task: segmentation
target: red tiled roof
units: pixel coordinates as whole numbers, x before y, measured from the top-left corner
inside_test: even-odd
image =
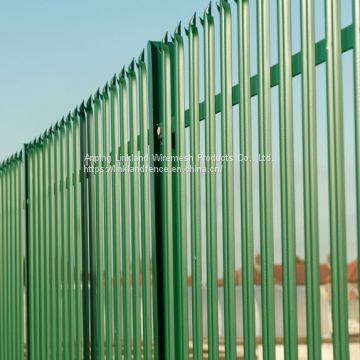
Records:
[[[330,264],[326,263],[321,263],[319,269],[319,279],[321,285],[330,284],[331,282],[331,273]],[[296,267],[297,281],[297,285],[305,285],[306,280],[305,273],[305,263],[303,260],[297,259]],[[357,259],[347,265],[347,273],[348,283],[357,283],[358,279]],[[261,285],[260,255],[256,255],[254,265],[254,285]],[[274,264],[274,282],[277,286],[282,284],[282,264]],[[235,285],[241,285],[242,279],[241,268],[237,268],[235,272]],[[222,278],[218,278],[218,286],[223,286],[224,282]],[[191,275],[188,278],[188,286],[191,287]]]

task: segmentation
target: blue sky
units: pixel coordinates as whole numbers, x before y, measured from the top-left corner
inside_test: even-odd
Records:
[[[151,0],[122,1],[104,0],[49,1],[39,0],[23,1],[15,0],[7,1],[1,0],[0,8],[0,160],[21,148],[21,144],[34,138],[95,91],[97,87],[101,86],[125,65],[129,64],[132,58],[138,56],[148,40],[160,40],[166,31],[172,32],[180,20],[186,25],[195,10],[201,15],[209,0]],[[293,0],[293,47],[295,52],[300,49],[299,34],[299,0]],[[317,22],[316,31],[317,39],[324,37],[324,1],[315,1]],[[350,0],[342,0],[342,25],[351,23],[351,11]],[[272,34],[276,34],[276,0],[270,0]],[[255,46],[252,46],[252,72],[256,72],[256,57]],[[276,40],[271,52],[273,63],[277,58]],[[251,15],[255,15],[255,0],[251,0]],[[230,2],[235,10],[234,2]]]
[[[160,40],[168,29],[171,33],[180,20],[187,23],[194,11],[202,12],[207,4],[207,0],[194,2],[189,0],[175,1],[171,0],[101,1],[84,0],[70,1],[44,1],[40,0],[24,1],[15,0],[7,1],[2,0],[0,4],[0,128],[0,160],[21,148],[21,144],[34,138],[79,104],[108,80],[134,57],[138,56],[149,40]]]
[[[92,94],[124,66],[129,64],[133,57],[138,57],[148,40],[160,40],[168,30],[172,33],[178,23],[187,24],[194,11],[201,15],[209,0],[192,0],[113,1],[75,0],[49,1],[35,0],[29,1],[1,0],[0,8],[0,161],[20,149],[23,143],[33,139]],[[350,52],[343,56],[344,102],[347,203],[348,252],[351,258],[355,256],[356,232],[354,190],[354,157],[352,83],[352,56]],[[329,252],[326,128],[325,65],[317,68],[318,91],[317,96],[318,132],[319,150],[318,154],[319,174],[319,201],[321,207],[319,216],[322,262]],[[300,81],[299,76],[294,82],[294,118],[296,174],[298,254],[303,255],[302,171],[301,130],[301,104]],[[278,163],[274,167],[274,222],[276,260],[280,262],[280,212]],[[300,0],[292,0],[292,35],[294,52],[300,51]],[[276,25],[277,21],[276,0],[270,0],[271,63],[277,63]],[[315,0],[316,40],[325,37],[324,0]],[[276,87],[272,92],[273,142],[273,157],[278,160],[277,93]],[[343,28],[351,23],[351,0],[341,0],[341,20]],[[256,49],[255,22],[251,24],[251,73],[256,73]],[[231,0],[233,12],[234,45],[233,82],[237,83],[236,32],[235,4]],[[255,170],[254,181],[255,213],[257,213],[257,176]],[[250,0],[250,10],[252,18],[256,15],[256,0]],[[256,130],[256,99],[253,100],[254,131]],[[255,233],[255,248],[258,252],[259,234]],[[254,132],[254,154],[257,150],[256,136]],[[234,132],[238,139],[238,128],[235,121]],[[214,11],[215,20],[218,25],[218,13]],[[239,182],[237,170],[234,179]],[[236,209],[236,218],[238,218],[240,209]],[[238,109],[234,108],[234,119]],[[255,228],[258,220],[255,214]],[[240,224],[236,221],[237,231]]]

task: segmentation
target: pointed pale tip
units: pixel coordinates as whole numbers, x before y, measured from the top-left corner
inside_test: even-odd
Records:
[[[128,70],[129,73],[133,72],[135,68],[135,58],[133,58],[129,65]]]
[[[196,19],[197,15],[196,17],[196,11],[193,16],[191,18],[189,22],[189,27],[192,26],[196,26]]]
[[[162,40],[163,45],[164,44],[167,44],[168,42],[168,32],[166,32]]]
[[[145,60],[145,49],[143,49],[138,59],[138,63],[146,61]]]
[[[212,1],[210,0],[210,1],[206,8],[205,9],[204,14],[207,15],[211,15],[212,13]]]
[[[120,72],[120,79],[125,78],[126,74],[126,72],[125,65]]]
[[[95,101],[99,100],[100,96],[100,89],[99,87],[95,93],[94,98]]]
[[[107,81],[102,90],[102,94],[106,94],[109,88],[109,85]]]
[[[65,119],[65,125],[66,125],[70,124],[71,120],[71,112],[69,112]]]
[[[110,82],[110,87],[114,87],[116,85],[116,81],[117,77],[115,73]]]
[[[176,35],[181,35],[181,20],[178,25],[176,27],[174,33]]]
[[[91,94],[87,101],[86,106],[87,108],[91,107],[93,100],[93,96],[92,98]]]

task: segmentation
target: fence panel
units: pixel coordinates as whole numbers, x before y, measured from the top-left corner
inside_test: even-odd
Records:
[[[325,0],[326,38],[315,43],[315,1],[302,0],[300,6],[301,20],[297,30],[302,52],[293,54],[291,1],[278,0],[276,32],[272,33],[270,1],[236,0],[236,6],[221,0],[215,16],[210,4],[205,10],[198,26],[196,14],[192,17],[183,37],[181,23],[177,26],[171,39],[167,33],[161,42],[150,42],[142,54],[93,96],[0,166],[0,359],[175,359],[298,358],[306,351],[310,360],[328,356],[326,343],[330,344],[334,359],[349,359],[355,355],[352,345],[359,336],[351,327],[351,320],[359,321],[359,315],[352,315],[351,292],[354,286],[346,256],[355,241],[346,229],[350,220],[345,201],[351,180],[356,190],[357,257],[354,262],[359,280],[360,186],[359,178],[360,14],[358,1],[353,0],[353,24],[340,29],[340,0]],[[345,89],[354,100],[355,171],[348,180],[346,152],[350,148],[344,136],[343,53],[353,50],[354,91]],[[321,231],[329,231],[330,264],[319,264],[325,255]],[[319,64],[326,64],[326,90],[316,83]],[[324,334],[323,323],[327,303],[330,309],[329,338]],[[326,114],[317,113],[321,92],[326,93]],[[321,215],[325,212],[324,191],[329,202],[329,224],[325,225]],[[295,109],[301,112],[301,134],[296,134]],[[279,63],[271,65],[271,48],[276,43]],[[280,163],[259,159],[278,154]],[[293,79],[299,75],[300,87],[296,90]],[[299,261],[299,249],[302,245],[305,259]],[[298,180],[303,188],[299,197],[296,193]],[[327,177],[322,176],[324,162],[328,171]],[[305,322],[307,327],[304,336],[300,325]],[[250,56],[253,42],[256,56]],[[281,264],[274,263],[279,253]],[[324,147],[328,158],[322,159]]]

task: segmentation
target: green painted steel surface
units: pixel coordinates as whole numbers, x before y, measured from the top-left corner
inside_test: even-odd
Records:
[[[357,254],[359,260],[360,256],[360,3],[355,0],[353,2],[353,19],[354,41],[354,70],[355,74],[354,79],[354,89],[355,125],[355,160],[356,182],[356,194],[357,216],[357,237],[358,252]],[[360,266],[358,266],[358,289],[360,289]]]
[[[354,78],[356,187],[358,252],[360,248],[360,125],[360,9],[358,1],[353,0],[353,25],[340,29],[340,0],[326,0],[326,38],[315,44],[314,0],[301,1],[301,52],[293,54],[291,42],[291,1],[277,0],[277,34],[270,34],[270,1],[256,1],[256,17],[250,17],[250,0],[237,0],[235,6],[221,0],[215,17],[209,4],[201,19],[201,27],[196,25],[196,14],[192,17],[186,30],[188,42],[184,43],[180,23],[171,40],[166,35],[161,42],[150,42],[137,61],[133,61],[92,97],[0,166],[0,359],[139,359],[238,358],[255,359],[260,348],[265,359],[275,359],[276,331],[274,268],[274,202],[280,201],[281,220],[282,296],[284,358],[298,359],[298,325],[306,320],[308,358],[320,360],[322,347],[319,260],[319,194],[318,161],[316,65],[326,63],[327,134],[331,293],[333,354],[335,359],[349,359],[349,339],[347,301],[346,223],[342,71],[342,53],[353,49]],[[295,192],[294,119],[293,77],[301,74],[302,122],[302,185],[305,250],[306,319],[298,318],[296,213],[298,204]],[[278,146],[280,155],[279,198],[273,199],[274,176],[272,162],[221,161],[221,174],[213,171],[219,164],[214,155],[233,156],[238,148],[243,157],[254,158],[253,140],[258,137],[259,154],[269,154]],[[261,295],[261,315],[256,316],[254,244],[257,230],[260,234]],[[256,28],[257,74],[250,76],[250,30]],[[278,63],[270,67],[270,44],[277,41]],[[271,143],[272,127],[277,121],[279,144]],[[270,98],[271,88],[278,86],[279,101]],[[254,182],[254,167],[259,171],[259,184]],[[271,109],[276,106],[280,117],[271,117]],[[207,157],[203,162],[198,156],[203,150]],[[259,195],[259,205],[254,201],[256,191]],[[237,69],[238,79],[233,78],[233,69]]]
[[[175,322],[183,325],[179,327],[175,341],[176,352],[180,358],[188,358],[189,354],[189,324],[188,313],[189,309],[188,300],[188,283],[187,234],[186,181],[186,175],[183,171],[185,164],[183,161],[177,161],[176,166],[181,168],[182,172],[173,174],[174,178],[173,184],[174,194],[174,276],[175,287],[174,289],[175,299]],[[185,127],[185,76],[184,41],[181,32],[181,25],[179,24],[174,33],[174,50],[173,54],[174,58],[173,65],[174,78],[173,82],[174,94],[174,114],[173,125],[175,136],[174,156],[186,156]]]
[[[217,247],[218,243],[217,228],[217,219],[216,208],[217,204],[216,193],[216,174],[210,171],[216,167],[216,160],[213,158],[216,153],[216,127],[215,104],[215,29],[211,6],[210,4],[205,11],[202,22],[204,30],[204,81],[205,103],[206,112],[205,119],[205,155],[210,157],[212,160],[206,162],[207,171],[206,176],[206,233],[207,239],[206,243],[207,291],[207,313],[208,325],[207,329],[208,333],[209,355],[212,359],[218,359],[219,353],[219,339],[218,330],[219,326],[218,303],[218,254]]]
[[[328,155],[329,189],[330,227],[331,302],[333,330],[333,345],[334,359],[349,359],[348,317],[347,274],[346,233],[345,195],[344,134],[343,128],[342,81],[341,39],[340,20],[340,2],[336,0],[326,0],[326,26],[327,54],[327,107],[328,129]]]
[[[235,278],[235,245],[234,222],[234,176],[233,163],[225,160],[222,164],[223,168],[222,173],[222,218],[223,224],[222,228],[223,246],[224,302],[225,354],[226,358],[231,360],[236,358],[236,337]],[[221,153],[224,157],[233,155],[232,87],[232,50],[231,27],[231,10],[228,1],[221,1],[219,6],[220,16],[220,66],[221,88]]]
[[[305,239],[306,295],[307,342],[310,359],[321,359],[320,298],[319,265],[319,241],[318,218],[318,190],[317,167],[316,120],[315,73],[314,22],[314,2],[310,0],[302,2],[301,10],[302,62],[303,69],[302,76],[302,109],[303,115],[302,119],[303,137],[303,163],[304,185],[304,211]]]
[[[190,195],[191,201],[190,205],[191,219],[191,282],[192,304],[192,323],[193,345],[193,353],[194,359],[202,359],[202,350],[203,336],[202,332],[203,324],[202,296],[201,251],[201,213],[200,174],[196,169],[200,167],[199,155],[200,153],[200,133],[199,110],[199,41],[198,30],[196,24],[196,15],[190,21],[187,32],[189,40],[189,97],[190,119],[190,153],[191,159],[190,164],[194,170],[190,175]]]
[[[164,331],[164,350],[165,358],[170,360],[175,359],[175,345],[174,302],[174,286],[173,281],[174,277],[173,268],[173,205],[172,182],[172,172],[166,171],[161,181],[161,204],[166,221],[162,221],[162,263],[163,261],[162,277],[164,293],[163,303]],[[162,135],[162,139],[161,149],[164,159],[160,164],[165,168],[170,169],[172,165],[171,157],[172,153],[171,102],[170,53],[168,40],[166,35],[162,41],[160,49],[161,67],[160,114],[162,127],[158,128]]]
[[[279,40],[278,44],[279,52],[279,112],[280,116],[279,125],[280,132],[279,136],[280,140],[281,184],[281,219],[283,279],[283,305],[284,347],[285,359],[298,358],[298,341],[297,300],[296,246],[295,211],[294,155],[293,133],[293,99],[291,65],[291,3],[283,0],[278,0],[278,26]]]

